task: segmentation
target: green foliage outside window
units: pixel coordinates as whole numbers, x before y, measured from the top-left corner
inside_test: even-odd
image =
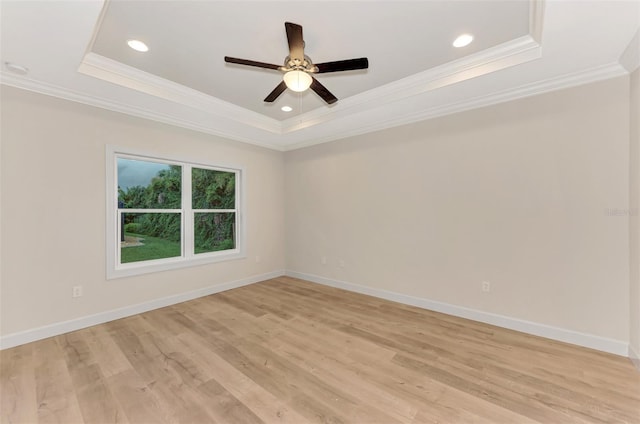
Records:
[[[211,212],[220,209],[235,210],[236,206],[235,191],[236,173],[194,167],[191,172],[192,184],[192,207],[194,211],[194,244],[195,254],[232,249],[236,248],[235,233],[235,212]],[[181,232],[181,222],[176,213],[124,213],[124,224],[125,236],[141,241],[138,246],[122,248],[121,263],[175,256],[176,247],[180,252]],[[159,170],[146,185],[133,185],[124,189],[118,188],[119,207],[125,209],[182,209],[182,167],[178,165],[167,165],[163,169]],[[149,162],[124,159],[120,159],[123,165],[133,169],[149,164]]]
[[[119,188],[119,202],[127,209],[181,209],[181,166],[175,165],[169,165],[167,169],[160,170],[147,186],[131,186],[125,191]],[[135,222],[137,231],[135,232],[179,243],[181,239],[180,221],[175,219],[173,215],[167,214],[146,214],[138,216],[131,214],[125,214],[125,231],[128,225]]]
[[[235,209],[235,173],[206,169],[192,168],[192,209]],[[235,248],[235,213],[224,212],[220,213],[212,213],[196,213],[194,225],[195,237],[195,252],[200,253],[231,249]]]
[[[192,209],[235,209],[235,173],[220,171],[206,169],[192,168]]]

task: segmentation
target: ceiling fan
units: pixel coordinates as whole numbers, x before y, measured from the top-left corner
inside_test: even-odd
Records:
[[[334,104],[338,99],[312,75],[315,74],[362,69],[368,69],[368,58],[360,58],[313,64],[310,58],[304,54],[304,44],[302,26],[294,23],[285,22],[285,26],[289,48],[289,55],[285,58],[283,66],[261,62],[225,56],[225,62],[262,68],[276,70],[284,73],[283,80],[263,101],[268,102],[273,102],[288,88],[294,91],[301,92],[310,88],[322,98],[327,104]]]

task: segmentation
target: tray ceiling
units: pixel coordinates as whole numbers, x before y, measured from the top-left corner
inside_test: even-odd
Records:
[[[327,106],[312,92],[296,93],[288,91],[273,104],[263,102],[264,97],[283,79],[281,72],[227,64],[222,59],[226,55],[282,65],[288,51],[284,22],[291,21],[304,26],[305,52],[316,63],[367,56],[371,65],[368,70],[318,75],[318,79],[341,100],[518,38],[529,35],[530,4],[525,1],[483,3],[478,1],[432,2],[376,2],[372,3],[300,2],[296,5],[286,2],[180,2],[110,1],[106,7],[91,52],[278,120]],[[457,35],[471,32],[478,35],[472,44],[464,48],[456,48],[451,45]],[[141,39],[151,48],[147,53],[135,52],[125,42],[130,38]],[[283,105],[290,105],[294,110],[288,114],[280,110]]]
[[[595,1],[589,2],[547,1],[339,1],[96,1],[2,1],[2,61],[30,68],[28,74],[20,75],[3,66],[0,76],[3,83],[259,145],[286,150],[568,86],[626,73],[618,61],[640,25],[640,2]],[[225,55],[281,65],[288,52],[284,21],[299,23],[304,27],[305,53],[317,63],[365,56],[369,58],[369,69],[316,76],[340,101],[329,107],[312,90],[299,94],[288,90],[271,105],[261,100],[282,80],[279,72],[224,63]],[[473,33],[475,41],[465,48],[454,48],[451,41],[462,33]],[[139,53],[126,46],[129,39],[144,40],[150,52]],[[294,110],[286,114],[280,108],[286,104]]]

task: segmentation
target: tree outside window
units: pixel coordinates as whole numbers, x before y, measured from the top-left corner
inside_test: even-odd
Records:
[[[152,265],[227,257],[229,253],[239,254],[239,184],[240,170],[139,156],[114,152],[115,168],[114,183],[117,194],[115,215],[114,236],[116,251],[114,266],[115,270]]]

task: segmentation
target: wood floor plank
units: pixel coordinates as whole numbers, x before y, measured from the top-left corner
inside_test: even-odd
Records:
[[[371,323],[375,318],[369,318],[365,320],[351,320],[351,325],[342,327],[343,331],[354,334],[358,334],[362,337],[397,350],[405,350],[411,354],[419,356],[430,355],[432,360],[445,357],[449,359],[458,360],[460,364],[479,363],[484,370],[496,363],[496,358],[498,358],[504,373],[497,373],[508,375],[508,365],[505,369],[503,365],[519,358],[527,358],[516,365],[524,368],[531,360],[526,353],[531,350],[531,344],[527,345],[527,350],[522,351],[523,355],[510,355],[510,359],[496,352],[473,352],[473,355],[469,355],[468,343],[466,346],[465,353],[460,355],[451,350],[442,349],[448,345],[459,351],[459,345],[455,346],[443,339],[437,340],[435,347],[411,336],[411,332],[404,334],[394,334],[393,330],[389,330]],[[592,403],[594,411],[612,411],[616,408],[599,400],[599,396],[580,396],[580,393],[574,393],[573,398],[581,398],[584,404]],[[499,329],[502,333],[507,334],[512,333],[517,335],[519,339],[535,338],[507,330]],[[623,394],[615,398],[624,403],[633,400]],[[592,355],[586,350],[581,353],[592,361],[594,356],[603,355],[599,353]],[[555,397],[544,394],[545,402],[552,405]],[[485,334],[492,335],[491,326],[485,326]],[[287,292],[302,295],[298,290],[287,290]],[[560,343],[552,342],[558,346],[564,349],[566,345]],[[547,366],[553,366],[555,362],[547,361]],[[377,329],[376,333],[366,331],[373,328]],[[482,378],[485,373],[483,370],[483,375],[478,376],[476,372],[475,378]],[[527,378],[527,374],[519,373],[522,378]],[[505,383],[509,383],[509,378],[504,376]],[[552,388],[554,384],[548,384],[547,389]],[[562,391],[561,388],[556,387],[556,391]],[[393,327],[393,323],[386,326]],[[625,415],[621,419],[628,419]],[[610,385],[602,385],[603,388]],[[606,413],[616,415],[611,412]]]
[[[526,423],[525,417],[495,408],[491,410],[490,416],[486,416],[482,410],[473,412],[473,398],[460,393],[449,396],[450,390],[432,379],[424,379],[418,374],[394,366],[391,362],[392,357],[372,357],[355,356],[353,351],[344,350],[334,342],[342,337],[333,337],[330,330],[328,338],[315,338],[311,340],[303,334],[292,330],[268,342],[272,349],[281,350],[307,363],[312,369],[321,368],[331,372],[337,369],[342,378],[337,384],[347,388],[351,384],[366,402],[381,406],[387,413],[392,414],[404,422],[411,422],[406,419],[414,416],[421,407],[429,410],[429,414],[425,416],[436,421],[450,422],[454,416],[464,422],[500,421]]]
[[[206,406],[200,402],[198,392],[191,382],[195,378],[200,384],[208,378],[198,377],[199,371],[192,366],[185,356],[176,354],[168,347],[171,339],[180,326],[177,321],[167,335],[162,336],[159,332],[153,330],[152,323],[154,314],[149,314],[145,318],[129,321],[125,327],[116,332],[116,342],[123,347],[123,351],[137,372],[144,380],[150,392],[157,400],[163,420],[171,423],[192,422],[215,422],[207,410]],[[172,311],[166,310],[172,316],[176,316]],[[187,374],[189,379],[185,380]]]
[[[288,277],[281,277],[2,351],[0,357],[1,423],[10,423],[252,423],[521,423],[640,423],[640,375],[628,359],[596,351]]]
[[[34,344],[27,344],[0,352],[0,405],[1,409],[0,422],[7,423],[34,423],[38,421],[37,409],[33,406],[37,404],[33,356]]]
[[[270,393],[261,386],[257,384],[241,371],[219,356],[215,352],[205,340],[193,334],[187,333],[180,336],[180,341],[189,348],[195,361],[208,364],[214,373],[216,381],[226,389],[264,422],[269,423],[284,423],[293,424],[308,421],[298,414],[283,401]]]
[[[272,351],[265,349],[258,344],[248,342],[242,338],[234,335],[234,348],[240,346],[244,352],[242,365],[246,368],[250,362],[254,371],[246,371],[254,378],[262,379],[269,390],[273,390],[280,396],[292,399],[294,408],[298,408],[300,413],[311,419],[325,416],[325,412],[317,411],[317,404],[324,402],[325,410],[331,410],[332,406],[325,406],[338,402],[344,401],[347,395],[339,393],[338,389],[329,387],[321,381],[316,381],[312,384],[303,384],[307,380],[316,377],[297,367]],[[227,322],[232,330],[237,330],[234,334],[251,334],[252,323],[235,322],[242,327],[235,327],[233,322],[238,314],[246,311],[243,302],[229,302],[223,299],[221,303],[216,305],[218,313],[222,309],[231,307],[231,314],[226,316]],[[292,375],[301,382],[301,389],[292,388],[288,381]],[[324,418],[340,423],[344,420],[335,414]],[[221,346],[224,352],[228,354],[233,350],[230,346]],[[305,387],[315,387],[314,393],[304,393]],[[350,409],[349,413],[357,415],[360,411]],[[269,375],[268,380],[263,380],[263,372]],[[385,417],[385,422],[390,422],[390,417]],[[256,316],[248,310],[249,315]],[[238,306],[240,310],[232,310]],[[315,400],[311,402],[311,394]],[[271,336],[278,337],[273,332]],[[384,413],[380,412],[380,415],[384,417]],[[259,314],[259,318],[265,314]]]
[[[37,411],[38,423],[67,423],[84,422],[78,398],[78,392],[74,384],[59,346],[54,338],[49,338],[34,344],[34,375],[36,391],[36,404],[31,406]]]
[[[96,364],[86,365],[88,366],[75,367],[70,370],[70,375],[78,400],[84,421],[86,422],[97,423],[107,422],[112,423],[127,423],[129,422],[123,410],[114,397],[108,384],[101,372],[100,367]]]
[[[330,422],[337,423],[346,421],[341,413],[327,401],[335,394],[335,399],[343,404],[348,402],[345,397],[328,389],[323,384],[319,387],[313,386],[304,386],[302,382],[307,382],[308,378],[293,367],[287,371],[285,364],[281,364],[277,357],[259,348],[256,344],[245,342],[240,339],[235,339],[232,343],[224,342],[218,343],[217,353],[225,360],[241,371],[274,396],[284,400],[299,414],[306,417],[306,421],[315,422]],[[340,391],[336,387],[336,392]]]
[[[83,334],[93,357],[100,365],[103,375],[107,378],[111,376],[120,374],[131,370],[132,366],[109,333],[106,326],[95,326],[87,329]]]
[[[150,389],[133,368],[107,377],[107,381],[113,395],[124,412],[130,423],[152,423],[163,424],[171,422],[163,416],[163,408],[159,400],[152,394]]]

